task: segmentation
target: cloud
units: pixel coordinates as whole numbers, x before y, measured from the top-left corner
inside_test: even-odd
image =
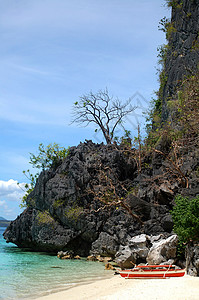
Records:
[[[11,179],[7,181],[0,180],[0,216],[4,217],[10,220],[15,219],[18,214],[22,212],[22,211],[19,206],[21,202],[22,197],[24,196],[25,192],[23,191],[25,183],[21,183],[18,185],[16,180]]]
[[[0,198],[5,197],[10,201],[19,201],[19,199],[18,198],[22,196],[24,193],[25,192],[21,189],[24,187],[25,183],[17,184],[18,182],[12,179],[5,181],[0,180]],[[5,200],[1,200],[1,202],[5,202]]]

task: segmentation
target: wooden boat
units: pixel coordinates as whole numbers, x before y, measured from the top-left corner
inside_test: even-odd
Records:
[[[139,279],[144,278],[164,278],[177,277],[181,277],[185,275],[185,269],[180,269],[178,268],[174,265],[145,265],[143,266],[136,266],[132,269],[124,270],[119,271],[120,275],[125,278],[127,279],[139,278]]]

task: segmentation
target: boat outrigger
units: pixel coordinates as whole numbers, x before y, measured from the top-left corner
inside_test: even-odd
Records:
[[[132,269],[124,270],[119,271],[120,275],[125,278],[127,279],[139,278],[139,279],[144,278],[164,278],[177,277],[181,277],[185,275],[185,269],[180,269],[178,268],[174,265],[142,265],[140,266],[136,266]]]

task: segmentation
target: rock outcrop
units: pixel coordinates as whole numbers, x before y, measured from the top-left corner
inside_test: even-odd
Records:
[[[134,182],[138,182],[138,174],[135,160],[128,152],[122,151],[113,145],[97,145],[89,141],[72,148],[67,158],[57,167],[41,173],[34,190],[29,196],[27,200],[29,207],[14,221],[10,225],[3,235],[8,242],[12,242],[20,247],[30,249],[36,251],[50,251],[52,252],[72,250],[75,255],[87,256],[89,252],[106,256],[114,256],[121,245],[125,245],[126,240],[140,233],[140,231],[148,234],[170,232],[172,227],[167,225],[171,220],[165,217],[169,214],[169,208],[165,205],[153,205],[153,195],[147,199],[143,199],[134,195],[135,191]],[[106,180],[106,173],[110,171],[111,183],[116,187],[117,193],[121,198],[125,196],[125,202],[128,206],[130,210],[136,212],[144,224],[140,223],[130,215],[128,211],[121,207],[109,207],[108,210],[95,194],[102,193],[110,187]],[[142,187],[142,191],[147,191],[148,187]],[[139,182],[142,186],[142,177]]]
[[[173,1],[171,23],[168,29],[167,37],[169,41],[168,44],[166,57],[164,74],[165,82],[162,98],[163,98],[162,107],[162,119],[166,120],[168,116],[168,111],[167,104],[168,100],[176,99],[176,94],[180,85],[182,80],[187,76],[195,74],[198,69],[199,61],[199,0],[176,0]]]
[[[120,247],[119,251],[116,254],[116,262],[123,268],[129,268],[141,263],[146,263],[146,262],[150,265],[165,263],[173,264],[176,259],[176,254],[178,241],[178,237],[176,235],[172,235],[168,237],[164,233],[156,236],[150,236],[145,234],[141,234],[132,238],[128,240],[126,246]]]
[[[95,144],[90,140],[75,147],[71,147],[68,156],[57,165],[41,173],[34,189],[27,199],[27,209],[9,225],[4,234],[5,241],[14,243],[20,247],[35,251],[41,251],[71,253],[75,255],[96,257],[96,255],[115,257],[117,262],[123,267],[128,267],[135,263],[160,263],[170,260],[171,263],[175,258],[176,252],[177,238],[172,231],[173,223],[170,211],[174,204],[174,198],[179,193],[184,196],[193,197],[199,194],[199,178],[198,174],[199,158],[198,147],[180,147],[180,152],[174,155],[182,155],[180,162],[177,166],[161,155],[161,151],[168,153],[171,148],[171,143],[164,136],[157,145],[156,150],[142,157],[142,173],[137,169],[136,150],[126,151],[125,146]],[[162,117],[164,122],[168,116],[167,101],[172,99],[178,89],[179,82],[187,75],[195,71],[199,62],[198,51],[199,18],[198,13],[199,4],[198,0],[174,0],[173,4],[170,36],[166,61],[165,77],[162,106]],[[199,275],[198,245],[193,245],[186,249],[190,259],[187,264],[190,274]],[[121,205],[116,204],[119,198]],[[185,177],[189,185],[185,185]]]

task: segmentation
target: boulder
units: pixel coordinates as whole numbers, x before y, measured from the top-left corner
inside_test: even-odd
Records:
[[[82,258],[78,255],[77,254],[74,258],[74,259],[79,260]]]
[[[91,255],[87,257],[87,261],[97,261],[97,260],[96,256],[92,255]]]
[[[96,253],[101,255],[102,256],[114,256],[118,250],[119,249],[119,245],[117,241],[117,237],[116,236],[112,236],[109,234],[105,232],[101,232],[98,239],[94,242],[92,244],[91,253],[94,254]]]
[[[115,261],[123,268],[127,268],[131,267],[135,264],[137,264],[145,261],[148,254],[149,250],[147,246],[148,237],[145,233],[140,235],[136,236],[128,240],[127,245],[128,246],[120,247],[120,248],[118,252],[116,253],[116,257]]]
[[[150,249],[148,255],[146,259],[148,264],[159,264],[168,260],[176,257],[176,254],[178,239],[177,235],[172,235],[166,239],[158,240],[158,241],[153,243],[153,245]]]
[[[189,243],[186,248],[186,264],[187,274],[193,276],[199,276],[199,243],[195,243],[191,242],[193,243]]]
[[[73,259],[74,257],[72,252],[70,251],[60,251],[57,253],[57,257],[61,259]]]
[[[148,255],[149,249],[147,248],[147,244],[148,236],[146,234],[143,234],[136,236],[130,239],[129,242],[129,246],[136,259],[136,261],[140,259],[146,259],[147,255]]]
[[[126,246],[120,246],[120,248],[118,252],[116,253],[115,258],[115,262],[123,269],[128,268],[132,268],[136,262],[135,258],[129,246],[128,245]]]
[[[108,263],[105,265],[105,270],[115,270],[115,269],[112,264]]]

